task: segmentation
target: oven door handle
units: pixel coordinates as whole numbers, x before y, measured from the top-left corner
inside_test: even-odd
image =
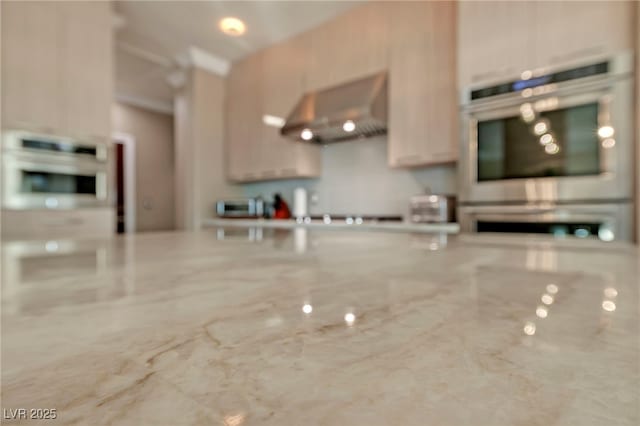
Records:
[[[493,209],[484,207],[478,208],[467,208],[466,210],[470,213],[475,215],[480,214],[493,214],[491,215],[499,214],[518,215],[541,214],[553,212],[556,212],[560,209],[556,206],[542,207],[532,207],[512,206],[503,206],[499,209]]]
[[[604,215],[592,213],[576,213],[569,215],[560,215],[548,212],[550,213],[540,214],[522,215],[489,213],[475,214],[473,216],[473,221],[480,221],[503,222],[507,223],[512,222],[536,222],[559,221],[571,223],[572,222],[594,222],[609,223],[613,221],[613,218],[608,215]]]

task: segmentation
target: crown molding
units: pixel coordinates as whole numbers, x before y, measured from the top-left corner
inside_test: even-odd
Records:
[[[115,101],[132,106],[148,110],[164,114],[173,115],[174,113],[173,102],[166,102],[150,99],[138,96],[121,93],[115,93]]]
[[[116,41],[116,48],[121,51],[125,52],[138,58],[157,65],[161,66],[161,67],[170,69],[175,67],[172,60],[166,57],[123,41]]]
[[[231,66],[231,62],[195,46],[190,46],[187,50],[175,58],[182,68],[194,67],[205,70],[223,77],[227,75]]]
[[[186,75],[184,70],[178,70],[173,72],[166,76],[166,80],[171,87],[175,89],[179,89],[185,85],[186,81]]]

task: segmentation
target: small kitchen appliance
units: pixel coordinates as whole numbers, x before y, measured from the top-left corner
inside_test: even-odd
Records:
[[[416,223],[450,223],[456,221],[455,213],[456,197],[451,195],[424,194],[411,197],[410,202],[410,213],[409,217],[411,222]]]
[[[265,204],[263,199],[258,197],[256,198],[241,198],[225,200],[218,200],[216,203],[216,213],[218,217],[231,218],[260,218],[265,216]]]

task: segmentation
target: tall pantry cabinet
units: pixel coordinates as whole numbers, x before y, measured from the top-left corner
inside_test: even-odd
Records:
[[[86,140],[108,142],[110,135],[110,110],[112,102],[113,66],[111,13],[109,2],[18,1],[3,1],[0,6],[2,10],[2,128],[26,130],[38,133],[66,136]]]
[[[20,130],[46,136],[58,136],[72,138],[85,142],[111,144],[111,113],[113,86],[113,40],[111,3],[107,1],[0,1],[1,21],[1,131]],[[2,208],[2,239],[13,239],[108,236],[113,234],[115,222],[113,207],[98,207],[63,210],[15,210]]]

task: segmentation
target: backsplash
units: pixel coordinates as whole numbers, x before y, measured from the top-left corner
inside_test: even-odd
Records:
[[[277,191],[292,206],[294,188],[302,187],[308,190],[309,212],[313,215],[325,213],[340,214],[368,214],[407,215],[409,198],[413,195],[422,193],[429,187],[433,193],[456,194],[456,169],[454,165],[435,166],[417,169],[391,169],[387,163],[387,141],[385,136],[363,140],[358,140],[327,145],[322,148],[322,177],[315,179],[304,179],[282,180],[243,184],[244,195],[251,197],[262,195],[269,202]],[[311,202],[314,193],[317,197],[317,203]]]

